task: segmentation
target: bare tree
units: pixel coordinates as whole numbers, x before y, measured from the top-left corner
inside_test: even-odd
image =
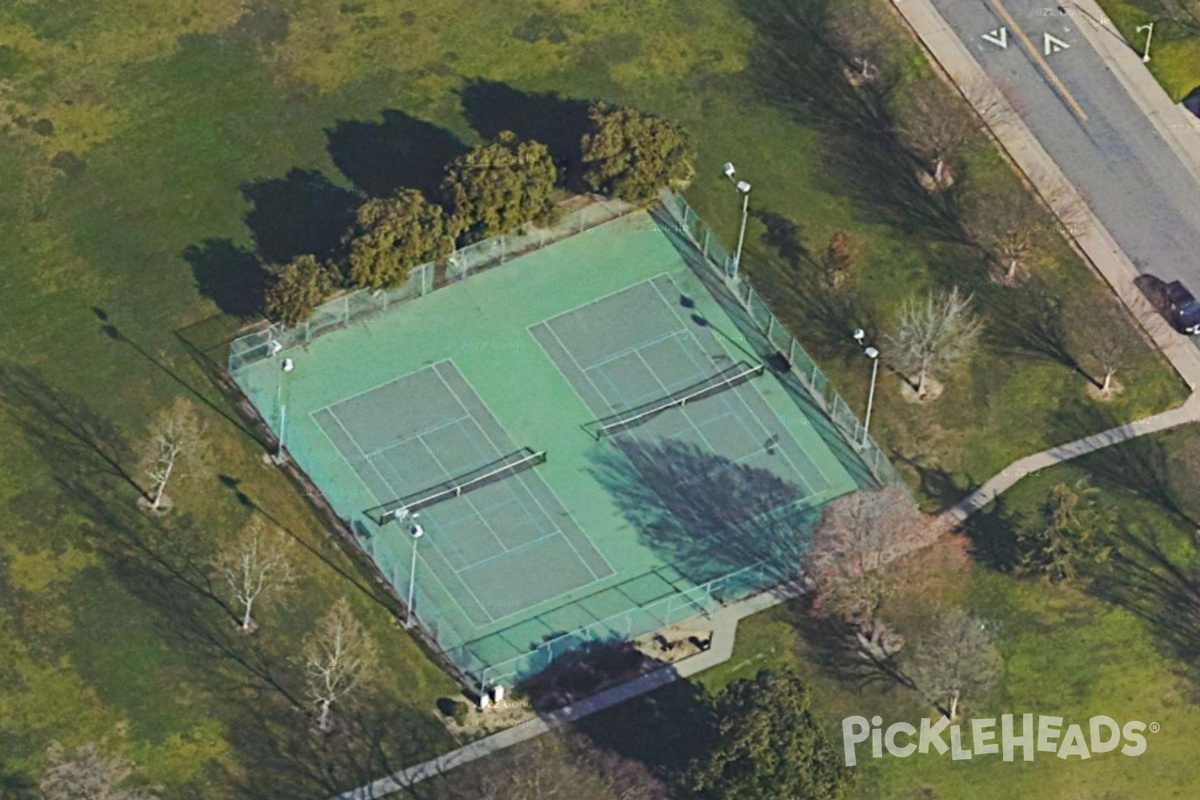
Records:
[[[341,704],[363,687],[371,678],[378,662],[377,645],[354,616],[346,599],[342,597],[318,622],[316,628],[306,639],[303,653],[305,661],[308,693],[317,710],[317,728],[322,731],[332,730],[331,710],[335,703]]]
[[[1087,355],[1103,378],[1090,378],[1101,398],[1110,398],[1119,388],[1116,378],[1117,373],[1133,365],[1142,351],[1135,325],[1123,324],[1125,315],[1121,306],[1115,302],[1110,305],[1109,313],[1098,319],[1088,320],[1085,348]]]
[[[882,76],[890,44],[885,27],[869,17],[871,9],[861,4],[853,8],[832,8],[827,23],[827,29],[834,50],[844,63],[843,74],[849,83],[856,88],[879,81]]]
[[[968,143],[978,126],[978,120],[959,95],[950,92],[940,81],[927,80],[918,83],[910,94],[902,99],[897,114],[897,132],[906,146],[918,156],[925,166],[926,172],[920,177],[928,190],[936,192],[949,188],[955,180],[950,164]]]
[[[68,753],[60,743],[54,741],[47,750],[48,765],[40,783],[41,797],[45,800],[157,800],[156,795],[146,788],[130,788],[124,786],[135,773],[134,763],[118,756],[106,754],[94,743],[87,743],[73,753]]]
[[[223,542],[213,563],[214,568],[227,583],[233,599],[243,610],[239,628],[244,632],[252,632],[258,627],[251,616],[254,603],[283,598],[295,580],[290,555],[293,543],[282,529],[271,530],[261,517],[256,516],[238,533]]]
[[[886,603],[903,583],[897,567],[908,553],[929,542],[934,533],[932,523],[900,489],[857,491],[839,498],[828,506],[815,532],[810,564],[820,606],[852,625],[863,651],[877,660],[885,659],[899,649],[901,642],[883,620],[881,615]]]
[[[1053,242],[1053,219],[1024,188],[1018,185],[998,192],[975,198],[968,211],[966,222],[967,233],[984,252],[993,266],[996,282],[1014,286],[1023,274],[1029,272],[1029,261],[1046,252]]]
[[[181,396],[173,404],[156,415],[149,426],[149,437],[142,451],[141,471],[150,482],[144,501],[151,512],[161,511],[167,499],[166,491],[169,485],[201,462],[205,445],[204,439],[205,427],[199,417],[193,404]]]
[[[903,305],[897,334],[887,336],[891,352],[889,357],[893,364],[908,380],[919,398],[928,399],[928,380],[969,355],[976,348],[984,324],[971,310],[972,295],[963,296],[956,287],[948,292],[930,293],[924,302],[910,300]]]
[[[905,672],[914,685],[949,719],[955,720],[963,697],[984,697],[999,679],[1002,669],[1002,660],[992,641],[985,622],[972,617],[959,608],[944,612],[929,632],[916,641],[903,665]]]

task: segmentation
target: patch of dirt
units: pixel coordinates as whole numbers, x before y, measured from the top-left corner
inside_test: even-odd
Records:
[[[931,378],[926,378],[925,383],[924,392],[919,395],[913,387],[906,381],[902,384],[901,393],[902,397],[908,402],[912,403],[929,404],[941,397],[944,391],[944,385],[940,382]]]

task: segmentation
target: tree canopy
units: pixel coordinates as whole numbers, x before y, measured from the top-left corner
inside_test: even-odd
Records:
[[[315,307],[319,305],[329,296],[335,286],[336,270],[310,255],[302,255],[283,267],[276,273],[264,299],[265,312],[269,318],[287,327],[291,327],[307,319]]]
[[[512,131],[502,131],[495,141],[478,146],[457,158],[447,166],[443,189],[450,211],[450,231],[468,243],[515,231],[527,223],[548,220],[554,213],[553,191],[557,180],[557,169],[548,148],[544,144],[531,140],[520,141]]]
[[[348,234],[349,256],[349,280],[353,286],[382,289],[398,286],[406,280],[412,268],[447,255],[453,248],[444,210],[436,204],[429,202],[419,190],[403,189],[389,198],[368,200],[358,209],[355,225]]]
[[[584,168],[584,180],[592,189],[635,203],[645,203],[654,199],[663,187],[683,187],[693,178],[695,153],[689,137],[680,127],[669,121],[631,108],[597,103],[589,111],[592,127],[583,137],[581,142]]]
[[[743,679],[729,684],[717,699],[719,736],[712,752],[692,766],[690,776],[692,788],[699,796],[713,800],[775,800],[779,798],[803,798],[807,800],[839,800],[848,797],[854,775],[844,766],[840,752],[833,746],[810,712],[810,691],[801,679],[791,671],[776,672],[763,670],[753,680]]]

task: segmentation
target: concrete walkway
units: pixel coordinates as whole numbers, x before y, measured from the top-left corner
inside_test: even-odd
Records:
[[[337,796],[331,800],[365,800],[387,796],[420,782],[499,751],[529,740],[560,727],[656,690],[683,678],[688,678],[729,660],[732,656],[738,623],[744,618],[760,612],[797,595],[797,591],[764,593],[721,608],[712,616],[713,632],[709,649],[573,704],[479,740],[426,762],[416,765]]]
[[[961,524],[969,515],[981,509],[1024,477],[1055,465],[1140,436],[1163,431],[1182,425],[1200,421],[1200,395],[1194,393],[1186,403],[1177,408],[1025,457],[1014,462],[946,512],[947,521],[953,525]]]
[[[1078,194],[1002,94],[996,89],[967,92],[971,99],[992,109],[986,117],[998,120],[992,131],[1012,159],[1053,209],[1082,223],[1076,229],[1076,243],[1091,265],[1108,283],[1193,392],[1187,402],[1177,408],[1019,459],[943,515],[948,525],[956,526],[1030,473],[1135,438],[1200,420],[1200,353],[1192,343],[1169,327],[1133,283],[1139,272]],[[714,615],[711,649],[571,705],[337,796],[334,800],[361,800],[383,797],[461,766],[726,662],[731,658],[739,621],[796,595],[792,593],[766,593],[718,610]],[[1123,83],[1137,104],[1200,181],[1200,127],[1173,103],[1119,36],[1093,0],[1080,0],[1069,5],[1096,22],[1079,26]],[[928,0],[894,0],[895,6],[939,66],[959,87],[991,86],[982,68]],[[997,116],[995,108],[1007,110]]]

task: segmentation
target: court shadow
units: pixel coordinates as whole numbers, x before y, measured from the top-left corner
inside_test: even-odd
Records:
[[[212,300],[221,312],[243,319],[255,317],[262,312],[262,301],[269,283],[269,275],[256,255],[235,244],[230,239],[206,239],[199,245],[189,245],[183,252],[183,257],[191,266],[196,287],[201,295]]]
[[[559,168],[559,182],[573,191],[583,191],[581,140],[590,127],[587,102],[565,98],[554,92],[538,93],[524,92],[505,83],[479,79],[469,83],[460,91],[461,101],[468,121],[484,139],[495,139],[501,131],[513,131],[520,139],[531,139],[546,145]]]
[[[747,568],[755,573],[746,579],[769,586],[798,579],[819,511],[803,508],[804,492],[769,470],[740,464],[689,443],[670,439],[654,441],[637,437],[636,432],[609,437],[612,447],[597,449],[593,471],[648,549],[652,549],[694,584],[703,584]],[[775,444],[764,442],[768,454]]]
[[[292,169],[283,177],[243,183],[240,191],[252,206],[243,219],[253,235],[257,255],[267,264],[283,264],[300,255],[310,254],[320,259],[328,258],[338,251],[343,236],[354,220],[355,213],[361,199],[357,193],[334,184],[319,170]]]
[[[371,197],[387,197],[400,188],[417,189],[431,199],[438,198],[446,165],[467,151],[467,147],[449,131],[395,109],[382,110],[381,121],[340,120],[331,128],[326,129],[329,153],[336,166],[361,192]]]

